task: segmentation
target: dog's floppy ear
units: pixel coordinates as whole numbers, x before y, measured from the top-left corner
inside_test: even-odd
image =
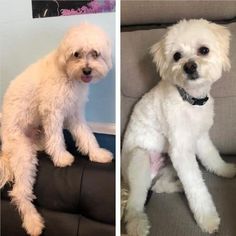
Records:
[[[56,50],[57,56],[57,60],[59,64],[62,68],[65,67],[66,63],[72,54],[73,53],[71,49],[65,46],[67,45],[62,41],[59,46]]]
[[[69,45],[73,44],[73,43],[75,40],[75,35],[77,31],[78,33],[78,27],[71,27],[65,34],[63,38],[59,44],[58,48],[56,50],[57,55],[57,59],[59,64],[62,68],[65,67],[66,64],[68,60],[71,56],[73,54],[73,50]]]
[[[161,77],[164,79],[164,75],[166,68],[167,70],[167,65],[165,61],[164,46],[164,39],[162,39],[162,40],[158,42],[151,47],[150,52],[153,57],[153,61],[156,65],[157,71],[159,71]]]
[[[57,51],[57,59],[60,66],[63,67],[66,65],[66,57],[62,52],[61,48],[58,48]]]
[[[223,70],[225,71],[229,71],[231,66],[230,64],[229,55],[229,50],[230,38],[231,34],[229,30],[225,27],[224,26],[213,23],[210,23],[209,26],[212,31],[216,36],[218,40],[219,43],[221,56],[222,60]]]
[[[109,38],[107,38],[105,47],[106,49],[104,51],[104,58],[109,70],[112,68],[112,47],[111,42]]]

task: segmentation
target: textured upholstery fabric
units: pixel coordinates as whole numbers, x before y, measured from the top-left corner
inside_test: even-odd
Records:
[[[151,232],[149,236],[154,236],[158,235],[165,236],[204,236],[209,234],[204,234],[196,223],[190,210],[184,193],[160,194],[153,193],[146,207],[146,210],[151,222]],[[221,219],[221,225],[218,233],[212,235],[223,236],[232,236],[236,235],[236,226],[235,222],[236,216],[236,179],[227,179],[216,176],[204,170],[203,175],[208,189],[212,196]],[[231,161],[231,162],[236,160],[236,156],[224,156],[225,160]]]
[[[64,168],[56,168],[46,154],[42,152],[38,154],[39,162],[38,172],[34,192],[37,197],[34,203],[45,219],[46,227],[43,236],[66,235],[72,236],[79,235],[83,236],[88,235],[114,235],[115,231],[115,181],[114,162],[106,164],[97,163],[89,161],[87,157],[82,156],[77,152],[73,140],[67,131],[65,134],[68,149],[75,157],[75,162],[72,166]],[[16,236],[27,235],[21,228],[21,223],[19,215],[14,206],[10,204],[7,192],[11,187],[8,184],[3,190],[1,196],[2,213],[1,232],[2,236]],[[107,140],[104,144],[102,136],[97,135],[98,140],[102,146],[114,151],[114,138],[111,136],[104,139],[110,139],[110,146]]]
[[[132,25],[155,24],[172,23],[177,21],[182,18],[190,19],[191,18],[206,18],[210,20],[223,20],[232,19],[236,14],[236,6],[235,1],[215,1],[191,0],[187,1],[175,0],[170,1],[160,0],[121,0],[121,21],[122,25]]]
[[[128,120],[130,114],[130,110],[138,99],[158,82],[160,78],[152,61],[152,57],[149,53],[150,48],[153,44],[161,39],[166,30],[162,28],[154,28],[156,29],[138,30],[126,32],[122,32],[121,37],[121,45],[122,49],[121,58],[121,101],[122,111],[121,128],[123,132]],[[226,25],[230,30],[232,34],[230,56],[232,67],[230,72],[224,73],[222,77],[213,87],[211,93],[215,100],[215,123],[210,133],[215,144],[222,153],[231,154],[236,153],[236,137],[235,139],[236,129],[236,73],[236,23],[231,23]]]

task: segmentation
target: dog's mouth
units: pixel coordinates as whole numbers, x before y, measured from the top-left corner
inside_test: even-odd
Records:
[[[199,76],[198,72],[196,72],[192,74],[188,74],[187,77],[188,80],[196,80],[200,77]]]
[[[91,81],[93,77],[90,75],[82,75],[81,78],[82,81],[86,83],[92,82]]]

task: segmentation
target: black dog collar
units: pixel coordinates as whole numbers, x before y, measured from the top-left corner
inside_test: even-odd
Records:
[[[183,100],[186,101],[192,105],[196,105],[201,106],[205,104],[208,100],[209,99],[208,96],[199,99],[194,97],[189,94],[182,88],[176,85],[176,87]]]

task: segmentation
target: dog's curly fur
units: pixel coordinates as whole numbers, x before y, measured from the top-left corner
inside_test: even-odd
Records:
[[[130,118],[124,138],[122,153],[122,173],[124,181],[129,185],[129,194],[126,217],[128,235],[145,236],[149,231],[149,224],[147,216],[144,212],[144,203],[154,175],[153,170],[158,173],[160,168],[153,169],[153,163],[158,163],[163,152],[167,152],[182,184],[191,209],[198,224],[204,232],[212,233],[218,230],[220,220],[211,196],[205,184],[196,159],[196,155],[206,169],[220,176],[227,177],[233,177],[236,173],[236,166],[223,161],[209,136],[209,130],[213,123],[213,99],[209,93],[212,84],[222,76],[222,70],[230,70],[230,62],[228,57],[230,32],[223,26],[201,19],[199,20],[183,20],[168,29],[162,40],[154,45],[151,49],[153,60],[162,78],[161,82],[146,94],[142,98],[136,105]],[[178,91],[177,86],[182,88],[190,95],[197,98],[210,97],[205,105],[200,106],[191,104],[183,100]],[[152,188],[158,192],[161,182]],[[194,64],[194,68],[189,68],[184,67]],[[176,189],[176,185],[171,185],[172,190]],[[152,161],[156,158],[156,162]]]
[[[109,39],[105,32],[96,26],[84,22],[81,26],[75,27],[68,31],[58,48],[45,57],[30,66],[11,83],[4,97],[2,115],[2,150],[0,162],[0,184],[1,188],[7,181],[14,181],[13,189],[10,193],[12,200],[16,205],[22,217],[23,226],[28,234],[32,236],[37,236],[41,234],[44,226],[43,220],[32,203],[32,201],[35,197],[33,193],[33,185],[35,181],[36,169],[38,161],[36,155],[37,150],[42,149],[46,151],[50,156],[55,166],[60,167],[70,166],[74,162],[74,157],[66,150],[63,135],[63,128],[68,128],[72,134],[81,153],[89,156],[90,161],[103,162],[110,162],[112,159],[112,154],[107,150],[100,148],[93,134],[86,123],[84,115],[84,109],[87,99],[89,82],[96,81],[105,76],[112,66],[111,49],[111,44]]]

